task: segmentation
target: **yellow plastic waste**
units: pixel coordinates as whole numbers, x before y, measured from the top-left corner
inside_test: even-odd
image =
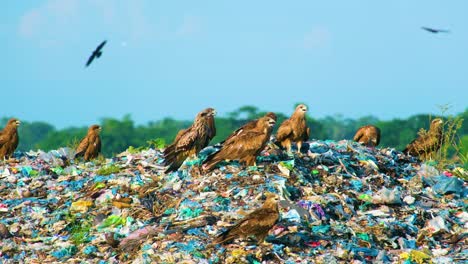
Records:
[[[114,201],[113,200],[112,205],[120,209],[126,208],[130,208],[130,204],[121,202]]]
[[[433,263],[430,261],[431,257],[429,255],[421,251],[413,250],[409,251],[411,252],[404,252],[400,254],[400,258],[401,258],[404,260],[408,260],[408,259],[415,262],[419,264],[428,263]]]
[[[81,201],[73,202],[70,208],[70,211],[76,213],[85,213],[87,212],[89,207],[90,207],[94,204],[93,203],[92,201],[87,201],[79,200]]]

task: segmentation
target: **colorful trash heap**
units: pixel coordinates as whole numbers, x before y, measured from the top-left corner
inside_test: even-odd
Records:
[[[0,166],[0,263],[285,263],[466,263],[468,259],[468,225],[467,196],[466,169],[455,164],[445,171],[438,171],[432,162],[422,163],[393,149],[370,149],[350,141],[310,141],[308,153],[286,155],[274,148],[269,148],[258,158],[257,167],[245,167],[234,161],[222,163],[216,170],[207,174],[201,172],[199,163],[216,148],[208,147],[198,156],[199,160],[188,160],[178,172],[164,174],[161,152],[153,149],[129,150],[109,159],[99,159],[88,163],[73,161],[72,150],[65,148],[48,152],[36,151],[16,154],[17,162],[3,162]],[[214,237],[255,209],[261,206],[266,192],[279,193],[281,217],[263,243],[257,243],[254,237],[223,245],[212,245]]]

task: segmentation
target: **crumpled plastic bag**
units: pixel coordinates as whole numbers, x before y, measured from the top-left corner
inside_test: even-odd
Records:
[[[376,204],[385,204],[389,205],[396,204],[400,204],[402,203],[401,196],[401,192],[399,188],[397,187],[393,188],[395,189],[390,190],[385,187],[383,187],[377,194],[372,197],[372,202]]]
[[[463,181],[456,177],[449,177],[442,175],[438,176],[426,177],[423,177],[423,182],[430,186],[435,193],[443,195],[450,194],[455,194],[460,196],[465,194],[467,190],[464,186],[464,185]]]

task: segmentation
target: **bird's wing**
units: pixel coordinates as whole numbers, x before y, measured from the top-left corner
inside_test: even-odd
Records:
[[[288,137],[290,136],[293,131],[292,127],[292,123],[290,119],[288,119],[283,122],[278,129],[277,134],[277,138],[276,136],[277,141],[281,142],[282,141]]]
[[[198,134],[195,129],[190,128],[185,130],[176,143],[175,148],[175,152],[186,151],[190,149],[198,139]]]
[[[381,136],[381,132],[379,128],[376,127],[376,145],[379,145]]]
[[[431,28],[425,27],[421,27],[421,29],[425,30],[432,33],[436,33],[437,31]]]
[[[85,152],[88,146],[89,142],[89,137],[87,134],[82,140],[79,145],[76,151],[76,155],[79,155]]]
[[[225,146],[227,146],[222,148],[230,152],[245,152],[256,151],[261,146],[263,142],[260,142],[261,138],[265,136],[265,133],[261,131],[245,131],[229,142],[228,143],[230,144],[225,144]]]
[[[359,141],[364,134],[364,128],[362,127],[360,128],[359,128],[355,135],[353,139],[354,141],[359,142]]]
[[[264,136],[264,133],[257,131],[247,131],[227,142],[225,142],[220,150],[216,152],[211,155],[204,161],[207,166],[214,166],[218,162],[226,159],[231,160],[239,159],[246,156],[255,154],[262,145],[261,136]]]
[[[7,142],[8,142],[8,136],[7,138],[6,133],[2,134],[0,134],[0,146],[1,146]]]
[[[436,143],[436,141],[430,133],[426,133],[428,134],[421,135],[419,136],[411,142],[409,143],[405,149],[406,151],[410,151],[410,152],[414,150],[414,152],[419,153],[420,153],[426,150],[426,148]]]
[[[187,130],[188,129],[183,129],[179,131],[176,136],[174,140],[174,142],[177,142]]]
[[[13,144],[13,148],[15,149],[17,148],[19,143],[19,138],[17,133],[16,135],[13,139],[12,144]]]
[[[107,40],[105,40],[96,48],[96,52],[100,51],[104,46],[106,44]]]
[[[226,144],[240,135],[245,131],[248,130],[255,128],[257,121],[258,120],[253,120],[248,122],[236,130],[232,133],[222,142],[220,143],[225,144]]]
[[[210,141],[212,139],[216,136],[216,129],[214,117],[210,117],[212,118],[209,118],[208,123],[210,131],[208,136]]]
[[[230,228],[230,233],[236,233],[240,235],[250,235],[255,232],[259,229],[270,229],[276,222],[278,218],[278,212],[270,208],[259,208],[247,216],[238,223]]]
[[[96,149],[99,154],[101,151],[101,140],[99,136],[97,136],[95,142]]]
[[[91,64],[94,59],[96,55],[93,51],[92,55],[88,58],[87,64],[86,62],[86,67],[87,67]]]
[[[310,133],[310,129],[307,125],[306,121],[304,119],[303,124],[304,127],[305,125],[305,129],[304,129],[302,134],[301,136],[302,140],[306,141],[309,140]]]

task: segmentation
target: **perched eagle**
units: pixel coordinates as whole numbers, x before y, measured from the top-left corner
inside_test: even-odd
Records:
[[[238,238],[247,238],[254,235],[258,243],[262,242],[268,234],[269,230],[276,224],[279,218],[279,212],[278,205],[279,197],[275,194],[269,193],[265,195],[268,197],[261,208],[257,209],[245,217],[236,224],[230,227],[224,232],[219,235],[213,242],[213,244],[224,244],[229,243]]]
[[[257,126],[258,122],[261,119],[257,119],[250,121],[245,124],[241,127],[236,130],[227,138],[223,141],[219,143],[224,144],[224,142],[229,141],[233,138],[237,136],[245,131],[248,131],[255,128]],[[267,116],[271,118],[276,122],[277,121],[277,117],[275,113],[271,112],[267,112],[265,116]]]
[[[436,118],[431,122],[429,131],[427,133],[421,134],[414,140],[409,144],[406,147],[403,151],[405,153],[412,155],[412,156],[425,157],[433,152],[437,151],[439,149],[442,142],[442,132],[443,122],[440,118]]]
[[[216,115],[216,111],[214,109],[210,108],[204,110],[212,109],[213,113],[213,114],[208,116],[207,118],[208,120],[209,131],[208,136],[209,141],[211,141],[216,135],[216,129],[215,125],[214,116]],[[179,140],[180,138],[188,129],[181,129],[177,134],[174,140],[174,142]]]
[[[78,157],[83,156],[85,161],[88,161],[92,159],[96,158],[101,151],[101,140],[99,135],[102,129],[99,125],[92,125],[88,130],[87,134],[81,141],[76,151],[75,158]]]
[[[380,142],[380,137],[381,133],[379,128],[375,126],[371,125],[367,125],[359,128],[356,133],[354,137],[354,141],[359,142],[359,143],[369,147],[376,147]]]
[[[12,157],[11,156],[14,152],[18,145],[19,141],[18,132],[17,133],[17,128],[20,124],[19,120],[15,118],[11,118],[8,122],[5,127],[1,132],[0,130],[0,159],[4,159]]]
[[[252,166],[256,164],[256,158],[265,147],[271,135],[271,133],[276,122],[274,119],[266,115],[258,120],[256,126],[250,129],[243,130],[233,134],[228,137],[229,140],[225,140],[220,150],[211,155],[204,161],[203,168],[204,172],[209,172],[220,162],[226,160],[239,160],[248,166]]]
[[[164,160],[166,166],[170,166],[164,171],[167,173],[178,170],[178,169],[188,157],[197,155],[201,150],[207,146],[211,139],[215,134],[214,116],[217,112],[212,108],[207,108],[199,113],[196,117],[193,124],[188,128],[183,130],[178,133],[173,143],[164,150]]]
[[[297,149],[299,153],[302,146],[302,142],[308,140],[310,135],[310,130],[307,126],[305,115],[307,111],[307,106],[301,104],[296,107],[295,111],[291,117],[283,122],[278,129],[276,139],[278,143],[280,143],[283,148],[286,148],[288,153],[291,153],[292,142],[297,142]]]

